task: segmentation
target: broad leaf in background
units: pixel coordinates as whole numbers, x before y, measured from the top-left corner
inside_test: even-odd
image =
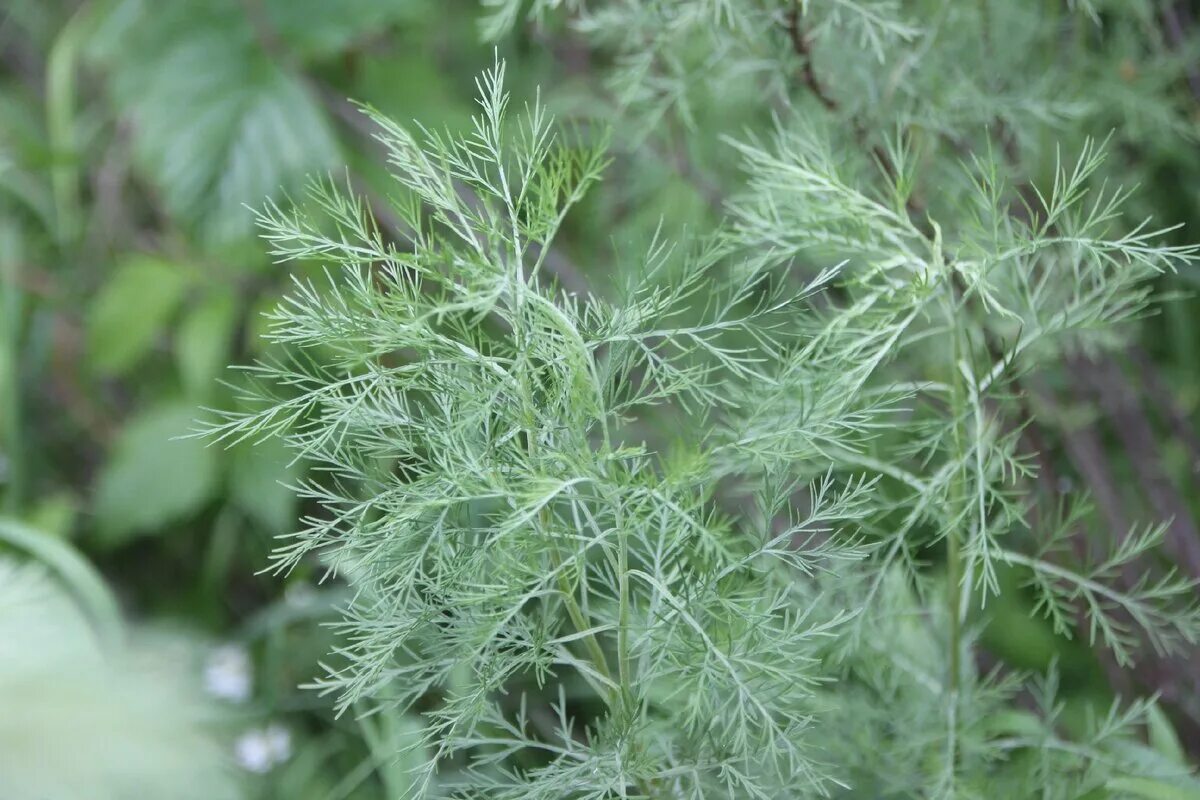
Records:
[[[184,389],[199,402],[203,402],[216,387],[216,379],[225,366],[238,322],[238,304],[233,292],[223,289],[216,289],[185,315],[176,331],[175,340],[176,357]]]
[[[129,0],[114,5],[94,36],[93,53],[107,69],[116,105],[132,122],[135,160],[158,189],[170,214],[184,224],[195,225],[210,242],[224,242],[247,234],[252,224],[243,204],[256,205],[311,172],[329,168],[339,161],[333,130],[317,101],[300,76],[270,57],[264,48],[275,39],[265,20],[252,19],[247,5],[219,0],[158,4]]]
[[[293,487],[302,475],[301,467],[292,461],[292,454],[280,440],[268,439],[259,444],[244,443],[231,450],[232,461],[229,471],[229,493],[234,503],[246,514],[271,535],[279,535],[291,531],[295,523],[296,498]]]
[[[138,535],[164,533],[165,526],[198,510],[213,496],[218,484],[219,458],[217,451],[194,439],[175,438],[187,435],[198,412],[188,404],[170,404],[147,411],[129,422],[121,434],[111,457],[100,476],[95,501],[100,537],[106,544],[117,545]]]
[[[90,307],[87,319],[87,347],[90,366],[99,375],[114,375],[126,372],[150,351],[172,316],[191,280],[189,272],[183,266],[146,255],[135,255],[117,267]]]
[[[390,23],[415,20],[436,10],[436,5],[428,0],[320,0],[267,0],[263,4],[265,14],[273,30],[293,54],[309,58],[319,58],[337,54],[358,39],[381,35]]]

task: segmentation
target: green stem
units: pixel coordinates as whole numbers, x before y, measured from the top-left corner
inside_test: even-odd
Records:
[[[551,565],[556,572],[559,591],[572,623],[578,633],[584,634],[583,639],[589,658],[601,676],[612,683],[612,675],[602,648],[593,633],[589,632],[591,626],[586,615],[576,599],[574,589],[568,576],[562,569],[564,561],[557,542],[554,542],[550,554]],[[518,377],[518,386],[521,396],[525,419],[528,451],[531,459],[537,455],[537,439],[536,421],[533,411],[532,393],[526,373],[522,370]],[[552,518],[549,508],[543,507],[538,513],[538,520],[543,530],[549,529]],[[610,690],[603,693],[603,698],[610,708],[616,708],[617,699]],[[522,329],[518,328],[516,335],[519,349],[523,339]]]
[[[620,530],[618,537],[618,570],[619,592],[617,650],[619,678],[623,700],[626,704],[628,712],[632,713],[632,684],[630,658],[628,641],[629,631],[630,604],[627,532]]]
[[[603,697],[611,713],[631,719],[634,713],[631,655],[629,645],[630,614],[629,561],[628,537],[619,503],[615,503],[618,538],[617,566],[618,582],[617,667],[618,671],[617,690],[604,692]],[[583,362],[596,394],[597,408],[601,403],[603,394],[591,355],[580,334],[555,304],[535,292],[527,294],[523,280],[515,300],[519,321],[521,305],[525,299],[538,303],[562,329],[565,335],[577,345],[579,357]],[[559,590],[576,631],[582,634],[591,628],[587,616],[575,598],[575,588],[566,574],[560,568],[564,562],[556,542],[551,551],[552,566],[558,573]],[[532,458],[537,452],[537,429],[528,377],[522,371],[518,380],[526,421],[529,453]],[[589,632],[583,636],[584,645],[597,671],[611,684],[613,680],[606,656],[594,634]],[[598,412],[597,421],[603,434],[604,452],[611,452],[611,443],[606,417]],[[655,797],[653,786],[642,780],[635,780],[636,785],[645,797]],[[528,352],[523,342],[525,335],[523,326],[518,325],[515,335],[519,352]],[[543,508],[539,513],[539,520],[544,527],[549,527],[549,509]]]
[[[560,569],[563,563],[562,557],[556,545],[551,554],[552,567],[558,571],[558,586],[569,616],[577,632],[582,633],[590,628],[587,618],[575,597],[574,590],[567,575]],[[599,673],[605,678],[612,682],[612,675],[605,655],[594,634],[588,632],[583,638],[584,645],[588,652],[588,656]],[[610,693],[605,698],[611,705],[614,701]]]
[[[963,379],[960,368],[963,353],[962,330],[956,319],[954,286],[952,280],[947,286],[949,319],[953,334],[953,340],[950,384],[955,466],[950,484],[949,523],[946,533],[947,544],[946,599],[948,619],[948,670],[946,686],[949,737],[948,758],[952,776],[957,763],[957,715],[960,684],[962,637],[960,591],[963,570],[962,563],[960,524],[966,504],[963,472],[966,454],[962,427],[965,410]]]
[[[47,132],[52,154],[50,177],[56,217],[56,237],[59,245],[73,241],[79,229],[80,211],[78,180],[78,142],[75,133],[75,81],[79,52],[91,19],[90,6],[85,3],[68,21],[56,38],[48,56],[46,76],[46,112]]]
[[[20,360],[20,338],[23,309],[23,296],[18,282],[20,252],[10,252],[8,237],[1,237],[0,242],[0,315],[4,322],[0,335],[0,381],[4,388],[0,403],[3,407],[4,417],[3,443],[7,460],[5,512],[14,516],[20,513],[25,495],[25,463],[23,425],[23,405]]]

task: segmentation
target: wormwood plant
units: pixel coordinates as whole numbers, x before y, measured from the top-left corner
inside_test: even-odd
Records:
[[[615,298],[563,293],[547,271],[556,233],[605,166],[604,141],[557,132],[539,102],[512,114],[500,63],[478,81],[480,111],[468,136],[404,128],[370,110],[396,180],[409,242],[385,238],[362,203],[330,182],[315,182],[296,208],[266,207],[258,221],[277,258],[330,264],[325,280],[297,279],[292,293],[270,316],[270,337],[290,356],[250,368],[249,410],[221,415],[210,434],[227,442],[278,435],[319,469],[298,491],[313,512],[274,555],[278,571],[315,557],[355,587],[339,627],[343,641],[317,685],[353,714],[391,707],[420,715],[428,757],[407,796],[472,798],[1151,797],[1185,789],[1187,769],[1136,743],[1151,703],[1119,704],[1067,736],[1052,674],[1033,678],[980,669],[973,645],[980,613],[1015,573],[1064,635],[1080,629],[1126,665],[1145,643],[1165,650],[1200,636],[1191,587],[1171,574],[1131,576],[1125,565],[1154,546],[1162,528],[1138,529],[1103,556],[1066,552],[1079,509],[1035,507],[1028,479],[1036,468],[1007,419],[1021,381],[1068,348],[1103,346],[1116,325],[1147,308],[1149,277],[1192,261],[1196,248],[1170,246],[1149,226],[1121,230],[1122,192],[1092,186],[1104,149],[1090,143],[1023,203],[989,158],[965,164],[952,220],[916,208],[908,143],[893,141],[875,180],[827,153],[817,132],[784,122],[770,141],[734,140],[749,180],[724,229],[695,243],[656,242]],[[805,281],[792,266],[799,257],[828,267]],[[686,422],[670,435],[667,408]]]

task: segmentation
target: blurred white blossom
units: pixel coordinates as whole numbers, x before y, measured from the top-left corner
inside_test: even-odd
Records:
[[[259,774],[266,773],[275,766],[287,760],[291,754],[291,743],[290,732],[281,725],[271,724],[265,728],[248,731],[238,738],[235,744],[235,757],[240,766],[250,772]]]
[[[225,645],[215,650],[206,662],[204,672],[204,684],[206,692],[217,698],[239,703],[249,699],[252,685],[252,666],[248,653],[238,645]]]

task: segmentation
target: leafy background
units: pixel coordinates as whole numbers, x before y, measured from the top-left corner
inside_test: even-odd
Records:
[[[523,4],[491,3],[491,17],[466,0],[98,0],[5,0],[0,9],[0,493],[4,521],[96,566],[128,618],[186,641],[198,682],[215,647],[232,644],[250,654],[251,692],[242,702],[225,702],[214,722],[231,757],[272,725],[288,732],[287,757],[238,778],[255,797],[320,798],[392,796],[404,787],[404,766],[387,757],[413,728],[403,717],[333,718],[330,700],[300,689],[331,645],[325,622],[343,590],[309,567],[283,577],[262,573],[274,537],[289,531],[300,512],[289,486],[305,477],[274,442],[223,449],[185,438],[203,407],[233,407],[244,375],[224,366],[272,357],[258,338],[260,315],[288,285],[255,236],[251,208],[298,189],[308,175],[329,171],[365,196],[387,227],[387,182],[366,119],[347,98],[368,103],[393,118],[458,129],[469,123],[474,76],[494,58],[487,31],[516,28],[498,39],[516,97],[531,97],[539,84],[553,110],[585,122],[616,121],[613,162],[603,185],[568,222],[555,272],[566,289],[605,288],[620,280],[621,252],[639,249],[656,231],[707,230],[721,217],[721,202],[739,180],[721,135],[770,123],[747,75],[719,75],[721,85],[632,83],[619,41],[593,46],[552,14],[540,25],[523,22]],[[1120,357],[1051,377],[1040,400],[1057,426],[1046,446],[1063,486],[1085,484],[1098,498],[1103,526],[1148,515],[1171,520],[1179,535],[1195,541],[1200,440],[1194,429],[1200,398],[1200,338],[1193,275],[1183,274],[1159,288],[1182,295],[1142,327],[1137,343]],[[1200,104],[1186,92],[1187,45],[1174,71],[1140,70],[1140,52],[1101,65],[1109,125],[1142,125],[1137,202],[1163,220],[1200,219],[1196,128]],[[1115,688],[1086,644],[1061,640],[1013,599],[992,608],[984,657],[1025,669],[1060,665],[1066,696],[1081,707],[1106,702]],[[1200,702],[1193,679],[1149,675],[1169,701],[1149,736],[1164,750],[1200,755]],[[5,557],[34,548],[14,535],[0,538]],[[1144,98],[1169,96],[1183,111],[1167,115]],[[855,70],[829,53],[827,63],[853,85]],[[14,640],[0,640],[0,663],[13,658]],[[685,59],[664,67],[666,75],[693,69]],[[702,51],[712,43],[698,40],[682,52]],[[628,108],[647,109],[635,119],[620,116]]]

